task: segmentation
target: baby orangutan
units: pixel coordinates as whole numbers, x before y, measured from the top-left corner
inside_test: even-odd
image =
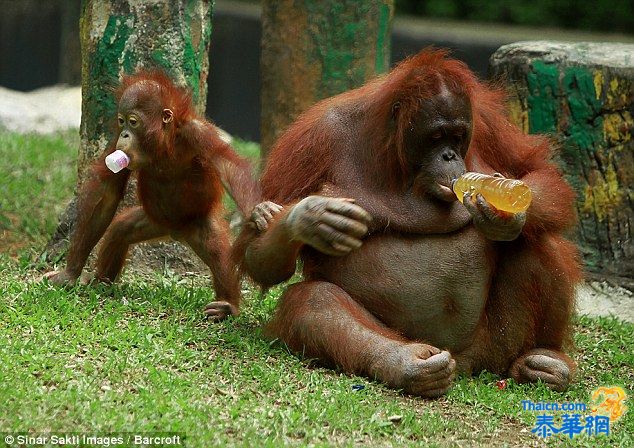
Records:
[[[189,93],[175,85],[165,74],[158,72],[140,72],[124,78],[116,96],[118,105],[118,136],[93,167],[93,174],[82,187],[79,195],[77,218],[64,270],[46,273],[45,278],[56,285],[74,282],[79,277],[91,251],[104,235],[96,263],[96,280],[114,282],[123,267],[129,246],[140,242],[169,236],[188,245],[211,269],[217,299],[206,307],[205,314],[214,321],[238,313],[240,294],[238,273],[230,257],[229,229],[223,218],[222,198],[223,187],[229,192],[243,216],[250,216],[260,229],[265,228],[272,212],[278,212],[277,206],[266,203],[256,206],[260,199],[260,189],[252,177],[249,163],[237,155],[228,144],[221,140],[215,127],[195,113]],[[140,206],[128,208],[114,217],[132,171],[137,175]],[[106,167],[105,158],[117,149],[128,155],[128,166],[115,174]]]

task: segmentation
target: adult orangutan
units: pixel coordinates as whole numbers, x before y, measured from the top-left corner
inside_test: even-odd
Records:
[[[142,72],[124,78],[116,96],[118,107],[118,126],[111,144],[93,167],[92,176],[80,190],[76,225],[72,236],[65,270],[45,274],[52,283],[61,284],[73,282],[79,277],[91,251],[105,233],[97,260],[96,280],[111,282],[117,278],[124,264],[129,246],[144,241],[170,236],[187,244],[211,269],[217,300],[207,305],[205,312],[211,319],[219,320],[238,312],[240,294],[237,269],[231,261],[228,227],[224,221],[221,199],[224,184],[244,216],[251,216],[264,227],[270,212],[266,205],[254,208],[260,199],[260,188],[252,177],[249,163],[235,154],[229,145],[221,140],[215,127],[195,114],[189,92],[179,88],[162,72]],[[140,206],[129,208],[114,216],[132,171],[137,173]],[[122,150],[129,158],[129,166],[118,173],[111,172],[104,163],[105,158],[116,150]]]
[[[360,88],[322,101],[303,114],[282,136],[271,151],[262,179],[263,197],[285,206],[262,235],[246,230],[240,240],[243,268],[258,282],[267,286],[286,280],[294,273],[298,256],[303,259],[305,280],[288,287],[267,330],[294,350],[356,374],[368,375],[412,394],[431,397],[447,392],[456,371],[470,373],[485,369],[524,382],[542,380],[557,391],[567,387],[576,365],[561,349],[568,341],[574,284],[581,278],[575,247],[563,238],[563,232],[574,223],[573,193],[549,159],[549,143],[544,137],[524,135],[505,118],[502,92],[483,85],[463,63],[449,59],[444,51],[427,50],[401,63],[391,73]],[[526,213],[510,214],[496,210],[480,196],[465,195],[463,207],[450,188],[451,181],[467,170],[521,179],[532,189],[533,201]]]

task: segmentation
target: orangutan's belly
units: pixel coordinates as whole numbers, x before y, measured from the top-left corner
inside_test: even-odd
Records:
[[[343,258],[323,258],[319,260],[316,274],[323,279],[336,284],[342,288],[389,327],[396,329],[409,338],[423,341],[441,348],[457,351],[467,347],[481,317],[486,302],[492,269],[487,256],[488,241],[471,226],[448,235],[407,236],[395,235],[374,235],[366,239],[360,249]]]

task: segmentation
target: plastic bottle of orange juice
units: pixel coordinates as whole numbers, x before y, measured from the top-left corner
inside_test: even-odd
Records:
[[[478,193],[482,194],[486,201],[497,209],[511,213],[515,213],[524,212],[530,205],[532,198],[532,192],[526,184],[519,180],[503,178],[472,172],[467,172],[453,182],[452,188],[458,198],[462,203],[464,193],[470,192],[474,198]]]

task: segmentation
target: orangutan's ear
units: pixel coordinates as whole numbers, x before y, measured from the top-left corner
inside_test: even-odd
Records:
[[[391,111],[391,115],[392,119],[396,119],[398,116],[401,106],[400,102],[399,101],[395,101],[397,102],[393,103]]]
[[[165,124],[169,123],[173,121],[173,112],[171,109],[165,108],[167,109],[163,109],[162,115],[162,119]]]

